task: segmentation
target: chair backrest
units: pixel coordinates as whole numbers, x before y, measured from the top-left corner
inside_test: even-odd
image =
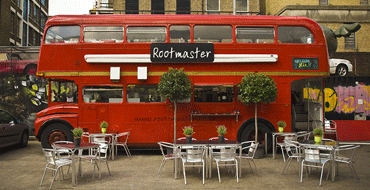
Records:
[[[319,151],[318,147],[308,146],[304,146],[304,157],[305,161],[313,162],[317,162],[320,163],[320,149]]]
[[[56,162],[56,154],[55,150],[51,149],[49,149],[43,148],[42,150],[47,162],[48,162],[49,164],[56,165],[55,160]]]
[[[112,141],[111,136],[100,135],[94,134],[95,135],[90,134],[90,142],[92,142],[102,144],[110,144]]]
[[[204,146],[194,146],[190,148],[186,148],[186,157],[185,155],[186,159],[186,162],[202,162],[202,161],[204,157]]]
[[[178,138],[177,140],[186,140],[186,137],[180,137],[182,138]],[[198,139],[192,138],[192,140],[196,140]]]
[[[115,140],[115,142],[119,142],[123,144],[127,144],[128,139],[130,134],[130,132],[123,132],[125,133],[120,133],[116,135]]]
[[[259,145],[258,141],[256,144],[256,142],[252,142],[250,147],[248,151],[248,156],[252,158],[254,158],[254,156],[258,147],[258,143]]]
[[[324,128],[322,129],[324,129],[324,133],[329,134],[335,134],[336,132],[337,126],[335,121],[331,120],[325,120]]]
[[[340,145],[342,146],[338,146],[335,150],[337,153],[341,151],[351,151],[350,155],[349,159],[350,158],[349,162],[350,161],[353,159],[356,149],[360,147],[360,145]]]
[[[301,131],[297,133],[297,140],[305,141],[309,140],[310,134],[312,134],[308,131]]]
[[[161,152],[164,158],[165,157],[173,156],[173,154],[170,154],[170,153],[167,149],[166,154],[164,148],[171,149],[173,150],[174,146],[174,144],[172,143],[164,142],[160,141],[162,142],[158,142],[158,144],[160,147]]]
[[[257,141],[257,143],[254,141],[246,141],[241,143],[242,149],[243,150],[247,149],[248,150],[247,155],[248,157],[253,158],[254,158],[255,153],[257,149],[259,143]]]
[[[297,140],[297,135],[288,135],[290,136],[285,136],[284,139],[284,143],[286,140],[295,141]]]
[[[288,155],[289,156],[298,156],[299,150],[300,150],[300,146],[299,142],[295,141],[291,141],[287,140],[286,142],[285,140],[286,145],[285,148]]]
[[[213,138],[209,138],[209,140],[218,140],[218,137],[211,137]],[[226,138],[224,138],[224,140],[229,140]]]
[[[220,161],[230,161],[235,160],[236,152],[236,147],[221,147],[220,152]]]

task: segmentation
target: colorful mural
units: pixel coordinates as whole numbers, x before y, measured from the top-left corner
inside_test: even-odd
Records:
[[[330,77],[325,80],[325,103],[324,101],[326,116],[331,117],[327,119],[350,120],[364,120],[368,117],[370,117],[370,79],[365,77]]]

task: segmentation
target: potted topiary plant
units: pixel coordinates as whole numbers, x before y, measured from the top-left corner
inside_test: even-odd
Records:
[[[216,127],[217,129],[219,142],[222,143],[224,143],[224,139],[225,137],[223,136],[227,133],[227,129],[224,125],[220,125]]]
[[[72,130],[72,132],[74,137],[74,141],[75,147],[80,147],[81,139],[82,134],[83,136],[83,129],[78,127]]]
[[[281,134],[283,132],[285,127],[286,127],[286,122],[282,121],[280,121],[276,124],[278,125],[278,130]]]
[[[313,130],[314,140],[316,143],[316,144],[320,144],[321,142],[322,137],[323,133],[323,129],[319,127],[318,127]]]
[[[158,84],[158,91],[162,97],[164,97],[168,99],[173,103],[174,107],[174,144],[176,144],[177,126],[177,103],[181,100],[183,100],[191,97],[191,82],[189,78],[186,74],[183,69],[177,69],[169,68],[169,71],[165,73],[162,75]]]
[[[103,134],[107,133],[106,132],[106,128],[108,127],[108,123],[106,121],[102,121],[100,125],[102,133]]]
[[[184,134],[186,137],[186,143],[191,144],[192,142],[192,136],[195,132],[193,131],[193,127],[189,126],[185,126],[183,129]]]

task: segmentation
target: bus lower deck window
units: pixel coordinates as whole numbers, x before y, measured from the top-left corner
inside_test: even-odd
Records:
[[[122,103],[123,101],[123,87],[121,86],[84,86],[83,89],[83,99],[85,103]]]
[[[154,103],[165,102],[165,98],[161,97],[159,94],[157,85],[128,85],[127,88],[127,102],[130,103]]]
[[[234,87],[231,85],[217,85],[213,86],[194,86],[194,96],[195,102],[233,102],[234,92]]]

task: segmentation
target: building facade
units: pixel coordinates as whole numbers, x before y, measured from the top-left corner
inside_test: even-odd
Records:
[[[0,46],[39,46],[41,41],[48,13],[48,8],[49,0],[2,0],[0,3]]]
[[[349,75],[365,76],[369,76],[370,70],[370,46],[367,40],[370,39],[370,33],[368,32],[370,29],[370,11],[369,0],[314,0],[310,1],[304,0],[266,0],[266,6],[265,13],[269,15],[286,16],[304,16],[313,19],[321,25],[325,25],[334,31],[344,24],[359,23],[361,24],[361,29],[347,37],[342,37],[338,38],[338,47],[336,53],[330,57],[334,58],[341,58],[350,60],[354,67],[354,72]]]
[[[97,0],[96,7],[95,9],[91,10],[91,14],[229,14],[227,15],[236,14],[260,14],[260,7],[259,2],[263,0],[193,0]]]

